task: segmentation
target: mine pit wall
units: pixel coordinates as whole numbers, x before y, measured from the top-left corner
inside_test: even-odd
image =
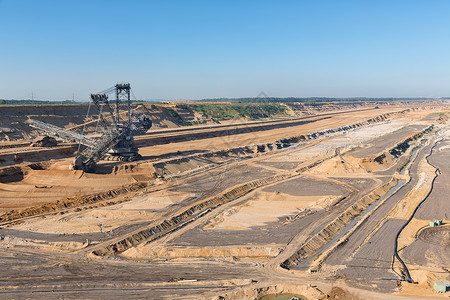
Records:
[[[155,175],[159,177],[166,177],[166,179],[172,179],[186,176],[186,172],[191,175],[212,167],[224,160],[218,158],[236,159],[260,153],[264,153],[286,148],[299,143],[314,140],[320,138],[337,134],[344,134],[349,131],[357,128],[385,121],[395,115],[403,114],[411,111],[411,109],[407,109],[402,111],[389,113],[380,115],[362,122],[336,128],[319,131],[309,134],[280,139],[274,142],[261,144],[252,145],[205,153],[193,155],[182,158],[170,159],[160,162],[154,164],[155,171]],[[178,171],[176,173],[170,172],[171,166]],[[203,158],[210,160],[201,162],[197,160]],[[177,174],[184,173],[181,175]]]
[[[94,251],[93,254],[100,256],[113,256],[118,252],[123,252],[145,241],[150,242],[168,233],[177,229],[200,216],[199,214],[205,214],[209,210],[217,207],[244,195],[257,188],[272,183],[294,176],[290,174],[277,175],[257,180],[238,186],[223,194],[202,202],[191,207],[178,215],[166,220],[159,224],[143,230],[115,243],[109,245]]]
[[[247,133],[251,132],[275,129],[303,125],[331,118],[332,117],[326,116],[321,117],[320,115],[313,120],[302,120],[289,122],[278,124],[250,124],[244,127],[217,130],[212,132],[199,132],[172,136],[152,137],[150,133],[147,137],[141,138],[136,140],[136,146],[143,146],[165,144],[178,142],[224,136]],[[355,128],[376,123],[381,122],[395,115],[400,115],[415,110],[410,108],[409,108],[404,110],[396,112],[386,113],[352,125],[344,126],[334,129],[323,130],[306,135],[296,136],[280,140],[274,143],[268,144],[272,147],[277,147],[276,143],[283,144],[289,144],[298,142],[304,140],[316,139],[327,134],[342,133]]]
[[[52,163],[50,162],[43,162],[39,163],[33,163],[21,166],[17,166],[5,167],[1,169],[0,170],[0,183],[7,183],[21,181],[27,175],[30,170],[43,170],[47,168]]]
[[[282,267],[288,269],[297,265],[301,261],[310,258],[315,255],[318,250],[324,246],[338,234],[352,221],[356,218],[377,200],[387,193],[389,190],[397,184],[398,179],[394,178],[391,181],[373,191],[359,200],[345,211],[317,234],[306,242],[297,252],[281,264]],[[411,143],[419,139],[424,135],[432,131],[435,126],[431,125],[420,132],[409,137],[390,150],[383,153],[375,158],[375,162],[379,157],[383,156],[383,159],[378,159],[380,164],[381,162],[386,160],[386,156],[388,155],[392,156],[390,161],[393,166],[393,160],[398,158],[410,148]]]
[[[363,163],[364,161],[368,162],[373,161],[377,163],[385,166],[388,168],[394,165],[396,159],[405,153],[414,142],[418,140],[426,134],[430,133],[434,128],[434,124],[417,133],[412,135],[404,140],[400,143],[399,143],[389,150],[376,155],[373,159],[372,158],[362,159]]]
[[[304,141],[317,139],[317,138],[338,133],[344,133],[349,130],[366,125],[383,121],[394,115],[403,114],[414,109],[406,109],[401,111],[380,115],[362,122],[347,126],[315,132],[311,134],[285,138],[272,143],[236,148],[227,150],[224,152],[233,152],[242,150],[247,153],[258,153],[267,152],[288,147],[292,144]],[[304,120],[292,123],[282,124],[258,125],[236,129],[229,129],[211,132],[203,132],[171,137],[160,137],[154,138],[149,134],[149,138],[140,139],[136,141],[138,146],[147,146],[151,144],[155,145],[195,139],[209,138],[215,136],[219,136],[257,131],[278,128],[284,126],[288,126],[304,124],[314,122],[314,120]],[[20,163],[24,161],[31,162],[41,161],[50,157],[54,159],[64,158],[72,156],[77,149],[77,145],[70,145],[51,149],[47,148],[34,150],[33,151],[12,153],[0,155],[0,165],[10,165]],[[322,117],[321,120],[325,119],[330,117]]]
[[[5,140],[17,140],[25,138],[28,138],[33,129],[27,124],[30,117],[37,120],[51,123],[58,126],[65,126],[71,124],[77,124],[82,123],[86,115],[87,105],[20,105],[18,106],[0,106],[0,127],[10,129],[6,132],[0,132],[0,141]]]
[[[56,159],[64,158],[68,157],[73,156],[74,152],[78,149],[78,145],[72,145],[70,146],[66,146],[55,148],[48,148],[34,149],[29,151],[23,152],[9,153],[5,154],[0,154],[0,165],[7,165],[18,164],[24,162],[38,162],[44,160],[48,160],[49,158]]]
[[[316,139],[320,137],[324,137],[338,133],[342,133],[343,134],[350,130],[369,125],[385,121],[391,117],[391,116],[396,115],[403,114],[411,111],[411,109],[407,109],[399,112],[395,112],[383,114],[373,118],[371,118],[365,121],[357,123],[351,125],[343,126],[333,129],[328,129],[320,131],[315,132],[307,135],[301,135],[283,139],[276,142],[285,143],[297,143],[301,141],[312,140]]]
[[[84,104],[62,105],[28,105],[6,106],[0,106],[0,141],[7,140],[5,141],[27,139],[30,137],[30,133],[35,132],[28,124],[30,118],[55,125],[61,127],[67,128],[72,127],[77,131],[81,130],[83,126],[79,125],[84,123],[88,109],[88,103]],[[170,123],[175,127],[179,125],[175,119],[169,114],[167,108],[157,105],[149,105],[144,109],[149,111],[149,116],[155,127],[167,127],[166,123]],[[97,120],[98,113],[96,109],[91,109],[88,118],[92,120]],[[85,128],[85,132],[91,132],[95,130],[95,122],[87,124]],[[122,113],[125,106],[121,105]],[[138,107],[142,105],[132,105]]]
[[[203,202],[194,206],[180,214],[157,225],[134,234],[118,242],[92,252],[98,256],[112,256],[118,253],[125,251],[145,241],[149,242],[158,238],[165,234],[175,230],[184,223],[192,220],[195,216],[203,211],[214,208],[228,202],[249,192],[259,187],[294,176],[286,174],[287,175],[277,175],[247,183],[237,187],[222,195]],[[384,114],[370,119],[366,121],[347,126],[343,126],[336,129],[332,129],[320,131],[307,136],[302,136],[291,138],[288,141],[284,140],[276,141],[272,147],[267,148],[267,144],[252,147],[243,147],[231,149],[227,151],[215,151],[217,152],[198,155],[198,157],[210,157],[215,154],[226,155],[230,156],[234,153],[240,153],[245,152],[250,153],[261,152],[264,148],[264,152],[268,149],[271,151],[279,148],[276,144],[285,145],[283,147],[288,147],[294,142],[316,139],[320,137],[338,132],[343,133],[355,128],[384,121],[394,114],[402,114],[411,110],[408,109],[400,112]],[[351,217],[358,212],[358,216],[364,209],[365,199],[362,203],[362,209],[358,204],[354,204],[353,210],[348,212]],[[319,164],[320,161],[296,171],[303,172]],[[179,164],[183,159],[170,160],[165,162],[166,165],[172,163]],[[341,219],[345,220],[349,219],[348,215],[343,215]],[[163,166],[155,164],[155,170]],[[342,225],[342,221],[335,223]],[[332,225],[328,230],[332,230]]]
[[[57,201],[34,206],[20,210],[12,210],[0,216],[0,223],[8,222],[28,217],[51,213],[57,213],[66,209],[83,206],[91,205],[87,208],[91,209],[96,207],[117,204],[126,200],[101,203],[100,202],[108,200],[124,194],[142,189],[148,186],[144,183],[135,183],[133,184],[125,185],[121,187],[105,192],[89,195],[77,197],[72,197]],[[76,208],[81,211],[81,208]]]
[[[88,104],[74,104],[72,105],[29,105],[7,106],[0,106],[0,141],[9,141],[29,138],[32,130],[26,122],[31,118],[65,128],[74,127],[78,130],[82,127],[75,124],[81,124],[85,121]],[[183,125],[169,113],[169,109],[164,105],[145,105],[151,119],[155,128],[177,127]],[[319,116],[325,112],[345,112],[340,106],[343,104],[325,104],[318,105],[314,110],[310,107],[305,110],[306,105],[302,104],[293,108],[296,116]],[[414,103],[415,107],[411,110],[424,109],[433,109],[442,107],[442,102],[428,102],[424,103]],[[376,105],[383,107],[399,107],[398,103],[376,102],[368,104],[369,106]],[[92,109],[89,116],[92,120],[96,119],[97,112]],[[207,116],[200,123],[205,122],[215,122]],[[95,127],[88,124],[85,130],[92,131]],[[358,104],[351,104],[352,108],[362,107]],[[365,104],[361,104],[363,108]]]
[[[153,145],[167,144],[171,143],[187,141],[192,140],[207,139],[207,138],[224,136],[248,133],[258,131],[262,131],[282,128],[303,125],[331,118],[332,117],[327,116],[323,117],[317,115],[317,118],[313,120],[303,120],[287,122],[279,124],[255,124],[243,125],[237,128],[225,129],[221,129],[213,131],[200,132],[188,133],[180,133],[179,135],[165,136],[152,137],[149,131],[148,137],[138,138],[135,142],[138,147]]]
[[[12,182],[21,181],[24,177],[26,173],[25,172],[23,168],[18,166],[14,166],[12,167],[8,167],[1,169],[0,170],[0,183],[8,183]]]
[[[315,255],[317,251],[329,242],[346,227],[349,223],[362,214],[368,207],[385,194],[393,187],[397,184],[398,180],[393,178],[390,182],[378,188],[359,200],[347,209],[328,225],[313,237],[306,242],[299,250],[281,264],[281,267],[289,269],[297,265],[301,261],[309,258]]]
[[[255,180],[241,185],[234,188],[229,191],[193,206],[178,215],[164,221],[159,224],[133,234],[126,238],[91,252],[97,256],[113,256],[117,253],[123,252],[144,242],[150,242],[178,229],[190,222],[195,220],[215,208],[238,198],[260,187],[274,183],[291,178],[323,162],[325,159],[316,161],[309,165],[303,167],[292,173],[280,174],[261,179]]]
[[[397,158],[398,157],[404,153],[410,146],[412,142],[417,140],[423,136],[423,135],[428,133],[432,131],[434,127],[435,126],[431,125],[420,132],[416,134],[413,135],[402,142],[398,144],[390,150],[389,151],[390,154]]]

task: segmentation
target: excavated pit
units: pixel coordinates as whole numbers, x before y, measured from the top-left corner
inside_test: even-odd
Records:
[[[262,270],[263,265],[269,265],[284,253],[299,232],[310,238],[300,249],[308,254],[335,235],[390,186],[391,171],[400,164],[404,154],[420,136],[415,137],[408,133],[406,144],[393,135],[393,143],[381,151],[375,150],[367,157],[352,157],[351,144],[366,150],[368,142],[364,141],[360,144],[338,137],[415,112],[409,108],[398,112],[382,114],[353,124],[285,137],[217,150],[191,150],[182,148],[177,152],[147,156],[148,160],[126,164],[103,164],[100,174],[82,175],[94,182],[98,176],[109,179],[126,177],[131,182],[114,188],[104,187],[107,191],[78,196],[8,212],[1,216],[3,222],[49,213],[48,222],[67,222],[65,229],[57,233],[35,233],[35,242],[25,238],[27,230],[38,230],[47,224],[45,218],[35,222],[40,226],[33,227],[33,219],[22,221],[22,225],[12,225],[0,232],[7,235],[0,243],[9,247],[40,247],[49,251],[78,251],[75,255],[83,257],[91,252],[96,257],[117,257],[121,269],[131,265],[153,270],[155,274],[163,270],[165,278],[204,280],[213,276],[207,268],[197,269],[188,276],[181,275],[185,266],[211,265],[211,270],[217,265],[216,272],[227,273],[242,267],[242,271],[227,276],[234,279],[243,276],[253,285],[264,277],[257,274],[276,273],[273,269]],[[52,170],[50,166],[28,163],[26,156],[18,156],[18,160],[23,159],[23,167],[3,164],[0,172],[6,173],[0,189],[28,180],[27,175],[41,176]],[[263,296],[274,292],[279,293],[295,292],[320,298],[326,295],[308,287],[304,289],[292,289],[285,286],[271,287],[262,284],[241,292],[220,294],[225,298],[234,299],[240,295],[254,295]],[[95,232],[95,228],[66,235],[65,230],[84,219],[92,226],[105,223],[104,232]],[[296,196],[298,203],[316,203],[312,206],[293,205],[278,213],[275,208]],[[249,216],[260,208],[271,212],[274,218],[261,217],[254,223]],[[209,139],[198,132],[186,140],[175,138],[175,142],[181,144],[192,139]],[[39,184],[35,188],[37,193],[53,189],[52,184]],[[227,222],[240,229],[226,231],[216,226]],[[199,120],[197,116],[177,108],[178,113],[193,120]],[[322,191],[320,196],[304,194],[315,186]],[[109,260],[89,260],[94,264],[109,264]],[[64,239],[64,243],[52,243],[50,239]],[[204,286],[210,282],[195,282],[194,286]],[[151,198],[153,193],[163,193],[160,198]],[[333,193],[326,188],[337,188]],[[132,261],[123,261],[118,256]],[[120,220],[113,217],[123,215]],[[210,231],[216,235],[207,236]],[[238,219],[246,218],[245,222]]]
[[[321,249],[345,228],[352,221],[358,217],[376,201],[391,190],[397,186],[398,179],[394,178],[391,181],[376,189],[356,202],[320,232],[306,242],[299,250],[281,264],[282,267],[288,269],[295,267],[302,261],[312,257],[317,254],[317,251]],[[393,162],[399,158],[410,146],[410,144],[419,139],[425,134],[430,133],[434,126],[430,126],[417,133],[414,134],[384,153],[378,156],[390,157],[389,163],[385,168],[389,168],[393,166]],[[384,158],[383,160],[378,160],[382,163],[387,161]]]

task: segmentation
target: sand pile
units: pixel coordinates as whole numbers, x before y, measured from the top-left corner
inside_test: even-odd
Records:
[[[340,156],[329,159],[318,166],[308,171],[313,174],[326,174],[330,176],[344,176],[350,174],[360,174],[367,173],[367,169],[360,164],[361,160],[351,157],[338,157]],[[366,168],[368,165],[366,163]]]

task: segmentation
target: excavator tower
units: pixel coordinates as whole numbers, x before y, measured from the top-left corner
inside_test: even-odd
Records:
[[[97,162],[103,159],[110,160],[127,161],[131,161],[139,159],[140,155],[134,141],[133,136],[143,134],[152,127],[152,122],[146,113],[132,108],[130,95],[131,88],[129,83],[119,83],[114,86],[99,93],[90,95],[90,102],[87,116],[89,112],[92,103],[97,111],[97,124],[95,132],[96,137],[88,137],[84,135],[84,129],[82,134],[77,133],[49,124],[38,121],[32,121],[31,126],[48,135],[58,137],[70,142],[79,142],[79,150],[83,144],[87,148],[77,152],[76,156],[70,168],[91,171],[95,170]],[[115,98],[112,104],[109,100],[109,95],[115,94]]]

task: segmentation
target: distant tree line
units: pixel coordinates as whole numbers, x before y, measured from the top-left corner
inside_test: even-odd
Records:
[[[433,100],[436,98],[372,98],[364,97],[342,98],[318,97],[307,97],[303,98],[297,97],[288,97],[284,98],[272,97],[256,97],[254,98],[224,98],[202,99],[197,101],[202,102],[222,102],[245,103],[290,103],[294,102],[301,103],[309,103],[332,102],[370,102],[389,101],[418,101]],[[447,98],[439,98],[442,99],[449,99]]]
[[[437,98],[374,98],[364,97],[342,98],[320,97],[287,97],[283,98],[275,97],[256,97],[254,98],[216,98],[196,100],[190,100],[187,102],[214,102],[221,103],[219,102],[243,103],[302,103],[309,104],[331,102],[337,102],[341,103],[346,102],[379,102],[402,101],[419,101],[434,100]],[[0,99],[0,105],[41,105],[64,104],[84,104],[89,103],[86,101],[81,101],[65,100],[57,101],[35,100],[28,99],[24,100]],[[172,101],[160,100],[133,100],[133,104],[164,104],[169,103]],[[450,97],[440,97],[439,100],[450,100]]]
[[[287,107],[276,103],[247,103],[219,104],[203,103],[201,104],[177,104],[176,107],[182,109],[188,109],[196,111],[204,115],[217,119],[236,119],[243,118],[258,119],[271,117],[275,115],[280,115],[285,113]]]
[[[53,101],[39,100],[33,100],[29,99],[25,100],[14,100],[0,99],[0,105],[40,105],[59,104],[80,104],[83,102],[76,102],[72,100]]]

